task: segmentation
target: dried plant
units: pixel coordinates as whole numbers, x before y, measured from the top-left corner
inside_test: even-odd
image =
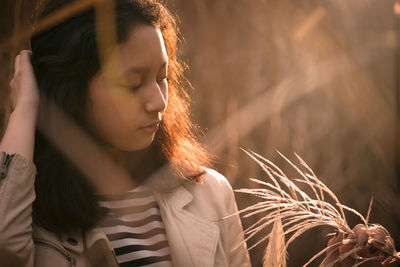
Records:
[[[366,217],[355,210],[340,203],[335,194],[323,183],[317,177],[312,170],[299,156],[295,154],[301,166],[297,166],[279,152],[280,156],[292,166],[302,179],[289,179],[282,170],[270,161],[255,153],[244,151],[257,162],[269,177],[272,183],[266,182],[256,179],[250,179],[263,186],[263,188],[251,189],[241,189],[235,191],[255,195],[263,200],[238,212],[244,217],[248,217],[263,213],[268,213],[245,230],[246,241],[254,237],[262,230],[273,224],[272,231],[249,248],[250,250],[264,241],[269,240],[264,259],[264,266],[286,266],[286,249],[291,243],[305,232],[315,227],[322,226],[331,226],[338,232],[344,235],[344,239],[328,246],[313,257],[303,266],[307,266],[316,259],[327,252],[327,256],[320,266],[329,267],[341,262],[346,259],[352,259],[352,266],[358,266],[368,261],[377,260],[388,262],[400,261],[400,253],[396,251],[393,240],[387,230],[382,226],[368,223],[372,200]],[[359,217],[367,234],[364,242],[360,242],[360,238],[354,228],[350,228],[346,220],[345,211],[351,212]],[[373,257],[360,256],[359,252],[372,247],[378,251]],[[313,197],[299,188],[297,184],[305,184],[311,188]],[[343,244],[355,243],[349,251],[337,253]],[[339,254],[335,259],[326,260],[334,252]],[[335,204],[327,202],[330,197]],[[285,237],[289,238],[285,244]]]

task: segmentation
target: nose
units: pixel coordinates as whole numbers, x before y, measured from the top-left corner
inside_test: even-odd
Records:
[[[155,83],[150,86],[149,85],[148,92],[146,97],[145,108],[146,112],[150,113],[157,112],[164,112],[167,106],[168,96],[168,85],[166,84],[161,85],[156,82]]]

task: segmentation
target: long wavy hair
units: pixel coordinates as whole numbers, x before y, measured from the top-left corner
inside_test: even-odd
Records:
[[[198,181],[203,173],[201,166],[209,166],[209,156],[203,147],[197,142],[194,125],[190,122],[189,111],[189,97],[184,88],[187,83],[183,76],[183,64],[177,59],[177,44],[179,40],[179,34],[174,16],[157,0],[115,0],[115,13],[117,29],[117,42],[121,43],[127,40],[129,33],[139,24],[151,25],[161,30],[169,59],[168,79],[169,91],[168,106],[163,117],[163,121],[152,145],[147,150],[131,153],[142,153],[145,159],[154,163],[149,167],[134,171],[143,178],[165,163],[170,163],[183,178]],[[31,38],[32,62],[41,95],[45,96],[60,107],[71,119],[88,132],[85,112],[88,101],[88,85],[91,79],[101,68],[98,46],[96,42],[96,20],[94,7],[80,12],[65,20],[43,31],[35,33]],[[80,229],[87,230],[95,226],[106,212],[98,206],[97,198],[93,187],[84,176],[38,129],[35,138],[35,152],[34,159],[37,169],[37,175],[35,183],[36,197],[33,207],[34,222],[54,232],[68,232]],[[69,0],[49,0],[40,9],[39,21],[68,5],[77,1]]]

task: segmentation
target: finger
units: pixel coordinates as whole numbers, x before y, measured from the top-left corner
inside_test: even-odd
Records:
[[[328,248],[326,252],[326,257],[324,260],[325,264],[328,264],[333,262],[338,259],[339,255],[340,257],[338,247],[342,244],[343,238],[344,236],[342,232],[337,232],[336,235],[329,240],[327,246]],[[341,264],[337,263],[333,265],[335,266],[333,267],[337,267]]]
[[[343,241],[343,236],[344,236],[343,232],[338,232],[337,234],[328,241],[328,247],[334,244],[341,243],[339,242]],[[330,249],[331,250],[334,248]],[[329,250],[328,251],[329,253]]]
[[[14,72],[18,72],[16,71],[19,70],[20,55],[17,55],[15,59],[14,66]]]
[[[382,264],[383,267],[394,267],[399,266],[399,262],[393,258],[391,257],[389,257],[383,261]]]
[[[359,224],[353,228],[354,233],[355,232],[357,239],[357,243],[361,246],[363,247],[367,245],[368,239],[368,235],[367,230],[365,225]]]
[[[12,79],[11,80],[9,84],[12,89],[14,85],[14,78]]]
[[[20,53],[21,57],[25,59],[29,59],[29,61],[32,54],[32,51],[28,50],[22,50]]]
[[[355,242],[345,242],[347,241],[346,239],[344,243],[339,249],[339,250],[341,254],[346,253],[350,251],[354,248],[355,244]]]
[[[33,69],[31,62],[30,56],[31,58],[31,52],[27,50],[25,50],[21,52],[20,58],[19,62],[21,70],[23,69],[23,71],[32,71]]]
[[[28,50],[25,50],[21,51],[20,55],[22,60],[25,62],[28,61],[30,61],[31,53],[32,52]]]
[[[23,50],[19,53],[21,54],[25,54],[31,56],[32,55],[32,51],[30,50]]]
[[[339,248],[340,252],[340,253],[344,253],[348,252],[353,249],[357,242],[357,237],[354,232],[352,233],[350,233],[343,241],[343,243],[341,247]]]

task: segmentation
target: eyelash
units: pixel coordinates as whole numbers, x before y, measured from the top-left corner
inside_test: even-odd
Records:
[[[141,85],[132,87],[129,88],[133,91],[138,91],[136,90],[140,89]]]
[[[139,90],[141,88],[142,84],[141,84],[137,86],[134,86],[130,87],[130,90],[135,91]],[[168,81],[168,77],[164,77],[166,78],[159,79],[158,78],[157,83],[160,84],[164,82],[164,81]]]

